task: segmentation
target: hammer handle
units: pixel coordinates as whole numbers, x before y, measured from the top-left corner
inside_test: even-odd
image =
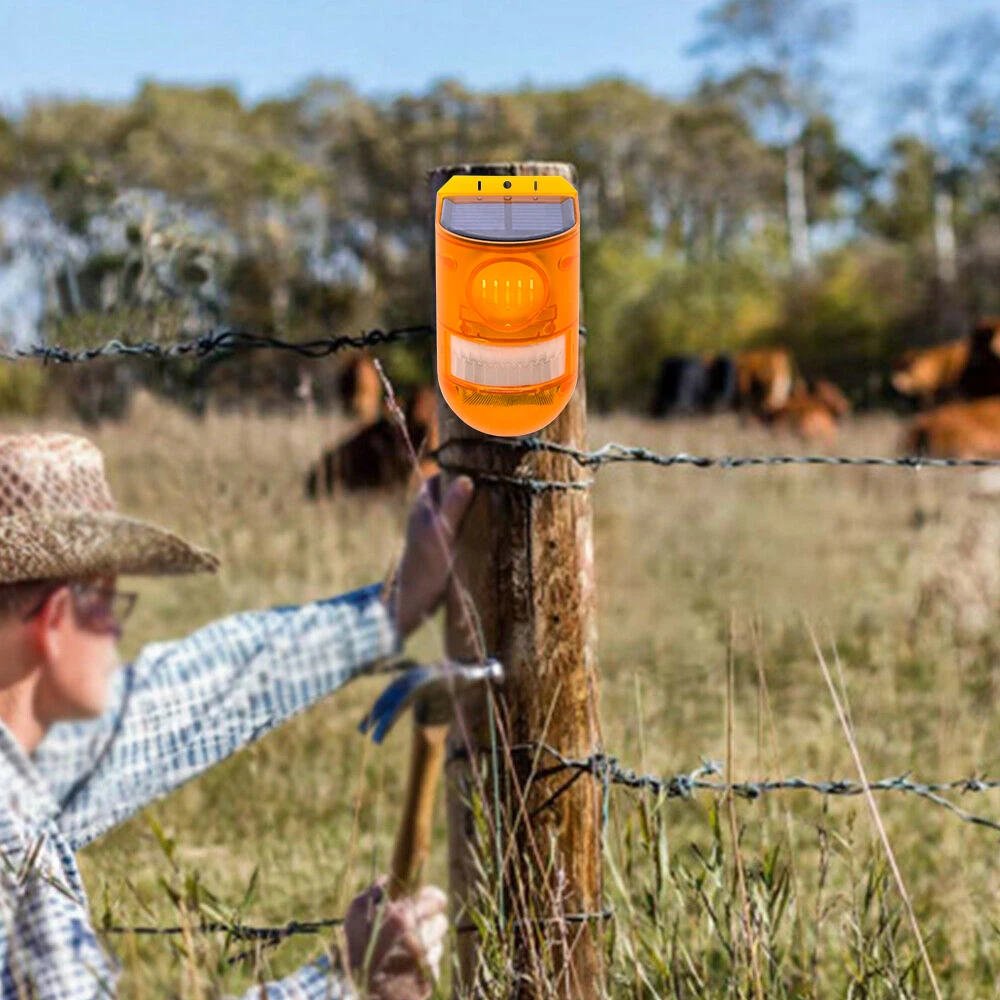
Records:
[[[444,759],[448,725],[422,725],[414,720],[410,766],[405,804],[392,856],[388,890],[390,898],[395,899],[412,893],[428,853],[431,837],[435,795]]]

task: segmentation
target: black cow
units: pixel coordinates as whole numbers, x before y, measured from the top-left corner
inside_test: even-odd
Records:
[[[698,412],[705,392],[707,370],[700,358],[683,355],[671,355],[662,360],[650,411],[653,417],[663,417],[671,415],[684,415]]]
[[[968,338],[969,353],[967,362],[959,378],[959,393],[962,398],[975,399],[993,396],[1000,394],[1000,355],[997,350],[1000,345],[1000,319],[988,316],[977,323]]]
[[[702,402],[703,410],[714,411],[731,408],[734,404],[737,392],[737,367],[732,355],[719,353],[707,365],[705,393]]]
[[[651,416],[659,418],[668,416],[700,414],[730,407],[735,397],[737,381],[736,365],[730,355],[719,354],[707,361],[698,356],[684,355],[670,355],[662,361],[650,408]]]

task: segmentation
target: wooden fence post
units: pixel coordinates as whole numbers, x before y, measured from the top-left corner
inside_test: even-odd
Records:
[[[517,748],[545,743],[574,758],[587,757],[599,749],[596,653],[596,605],[589,473],[562,455],[503,447],[516,439],[496,439],[472,430],[449,409],[439,392],[441,440],[466,439],[442,453],[443,466],[457,465],[490,475],[552,482],[552,488],[529,489],[522,484],[480,479],[458,546],[456,570],[478,615],[477,629],[470,631],[468,618],[451,602],[446,613],[446,652],[453,657],[497,656],[508,673],[495,698],[482,694],[463,704],[460,723],[452,730],[448,782],[449,868],[453,914],[459,922],[460,995],[487,996],[479,933],[468,929],[482,872],[475,859],[485,860],[495,882],[489,889],[504,920],[505,953],[514,972],[514,994],[519,997],[552,996],[585,1000],[603,995],[601,832],[601,785],[585,776],[557,795],[572,774],[532,777],[555,761]],[[536,436],[576,448],[587,448],[583,338],[577,387],[565,410]],[[430,172],[431,196],[454,174],[562,175],[576,184],[574,167],[557,163],[507,163],[442,167]],[[482,819],[477,823],[469,800],[484,791]],[[493,827],[484,844],[477,834],[484,821]],[[474,762],[467,752],[469,746],[487,751]]]

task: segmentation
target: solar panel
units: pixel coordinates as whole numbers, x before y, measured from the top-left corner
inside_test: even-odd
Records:
[[[505,230],[504,206],[503,202],[488,203],[470,202],[451,204],[449,224],[445,227],[456,231],[472,231],[489,234],[501,233]],[[449,204],[450,200],[445,200],[445,205]]]
[[[447,230],[461,236],[492,241],[520,241],[540,239],[560,234],[573,228],[575,218],[573,198],[567,198],[560,201],[489,201],[457,202],[445,197],[442,201],[441,225]]]
[[[559,232],[563,230],[563,221],[562,204],[550,202],[544,203],[522,202],[511,203],[511,222],[513,230],[519,232],[536,232],[541,230]],[[567,199],[569,204],[572,216],[572,199]]]

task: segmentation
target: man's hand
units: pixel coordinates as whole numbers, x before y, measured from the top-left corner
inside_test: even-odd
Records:
[[[446,894],[434,886],[424,887],[412,897],[390,901],[385,891],[387,879],[383,876],[371,887],[353,900],[348,909],[344,923],[351,973],[364,998],[368,1000],[425,1000],[430,996],[438,971],[448,927]]]
[[[458,476],[449,486],[441,499],[441,476],[436,475],[425,482],[409,516],[404,553],[393,580],[383,591],[383,598],[403,638],[409,635],[437,606],[444,594],[450,576],[454,554],[454,542],[460,522],[472,499],[474,484],[468,476]]]

